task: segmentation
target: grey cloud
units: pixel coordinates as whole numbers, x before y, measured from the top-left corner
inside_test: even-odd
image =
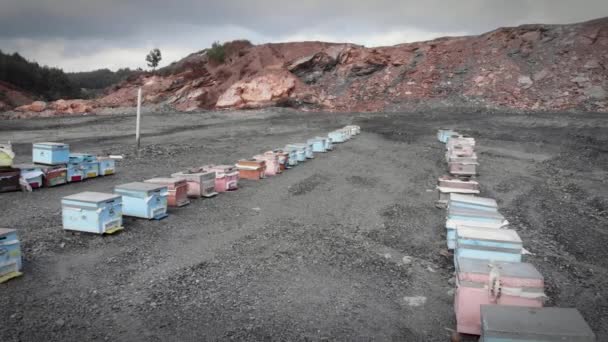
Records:
[[[449,1],[427,0],[422,1],[400,0],[316,0],[298,1],[272,0],[231,0],[215,1],[181,0],[0,0],[0,41],[5,43],[0,49],[6,50],[18,45],[17,40],[28,40],[32,44],[60,39],[64,45],[56,47],[55,55],[65,53],[86,56],[95,55],[100,49],[119,48],[130,49],[137,47],[144,49],[151,45],[194,51],[206,47],[211,41],[245,37],[255,42],[275,41],[292,37],[324,36],[347,39],[413,29],[423,32],[476,34],[503,26],[511,26],[526,23],[569,23],[587,20],[608,15],[608,0],[589,0],[578,3],[570,0],[474,0]]]

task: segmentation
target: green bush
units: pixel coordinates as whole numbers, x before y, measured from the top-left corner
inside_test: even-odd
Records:
[[[212,44],[212,46],[207,52],[209,59],[218,63],[224,63],[226,57],[225,44],[221,44],[217,41]]]

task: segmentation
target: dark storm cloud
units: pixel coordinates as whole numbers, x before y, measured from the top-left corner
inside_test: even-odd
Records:
[[[0,0],[0,49],[30,52],[44,63],[67,64],[60,57],[69,52],[72,62],[76,56],[90,56],[114,49],[130,50],[158,46],[173,50],[175,54],[202,49],[215,40],[248,38],[257,43],[290,39],[317,39],[347,40],[370,45],[425,39],[445,34],[476,34],[502,26],[511,26],[526,23],[571,23],[608,15],[608,0],[571,1],[557,0],[469,0],[465,1],[355,0],[323,0],[294,1],[278,0],[225,1],[168,0]],[[41,45],[54,50],[48,52],[46,57]]]
[[[302,1],[268,0],[246,1],[238,0],[210,1],[184,0],[134,0],[128,1],[106,0],[3,0],[0,6],[0,35],[7,37],[55,37],[74,38],[84,36],[114,38],[114,34],[128,35],[141,32],[162,30],[171,31],[171,25],[184,24],[204,27],[222,25],[236,25],[260,32],[265,35],[289,34],[309,25],[330,27],[336,24],[343,25],[348,22],[350,27],[355,29],[361,25],[379,29],[383,26],[397,26],[404,25],[438,31],[452,30],[474,32],[512,23],[523,22],[527,19],[561,23],[583,20],[608,14],[608,1],[590,0],[580,2],[548,0],[532,0],[488,1],[484,0],[454,1],[418,1],[388,0],[364,1],[350,0],[324,1],[316,0]]]

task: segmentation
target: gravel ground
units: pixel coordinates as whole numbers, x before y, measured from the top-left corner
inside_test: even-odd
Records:
[[[435,138],[436,128],[453,127],[478,138],[482,195],[494,197],[533,255],[525,256],[546,276],[548,306],[578,307],[602,342],[608,340],[608,184],[608,119],[600,114],[482,114],[478,113],[346,114],[302,113],[279,110],[190,114],[157,113],[144,116],[142,153],[138,158],[133,152],[133,115],[123,115],[4,121],[0,122],[0,140],[14,141],[19,163],[29,160],[32,141],[58,140],[70,143],[73,151],[126,154],[117,175],[30,193],[0,194],[2,226],[18,228],[25,257],[25,275],[0,286],[0,341],[89,341],[314,340],[354,340],[447,341],[455,324],[452,303],[452,261],[445,252],[444,211],[434,208],[436,178],[444,173],[443,146]],[[211,163],[229,163],[278,146],[324,133],[350,123],[360,124],[362,135],[283,174],[260,181],[242,181],[240,190],[211,199],[197,200],[183,208],[170,210],[170,217],[159,222],[125,218],[125,231],[111,237],[64,232],[61,228],[60,197],[87,190],[110,192],[114,185],[169,174],[189,166]]]

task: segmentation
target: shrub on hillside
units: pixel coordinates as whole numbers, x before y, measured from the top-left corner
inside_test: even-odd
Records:
[[[226,57],[226,53],[225,49],[224,44],[221,44],[217,41],[212,44],[212,48],[208,49],[207,54],[210,60],[211,60],[218,63],[224,63]]]

